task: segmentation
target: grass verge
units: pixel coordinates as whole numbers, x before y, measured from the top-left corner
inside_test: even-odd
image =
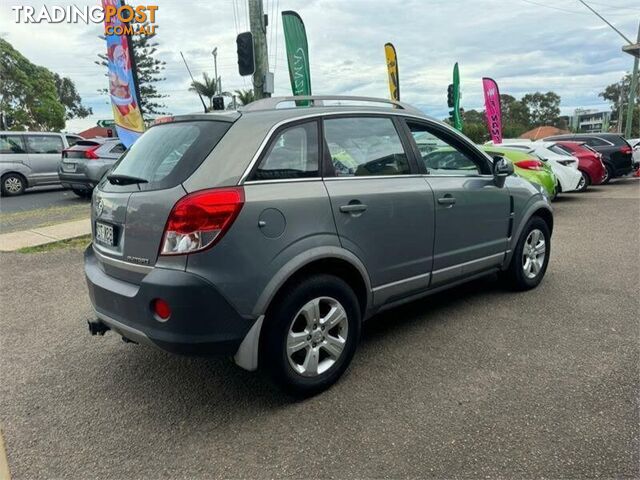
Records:
[[[78,237],[59,241],[32,247],[27,247],[17,250],[18,253],[27,253],[25,254],[47,252],[60,249],[82,249],[88,246],[91,241],[91,235],[85,235]]]

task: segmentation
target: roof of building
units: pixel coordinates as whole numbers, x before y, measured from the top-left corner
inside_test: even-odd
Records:
[[[84,138],[107,137],[112,137],[116,136],[116,132],[115,128],[105,128],[97,126],[88,129],[77,134]]]
[[[533,129],[522,134],[519,138],[525,139],[536,140],[544,138],[555,135],[567,134],[570,133],[569,131],[560,129],[552,126],[541,126]]]

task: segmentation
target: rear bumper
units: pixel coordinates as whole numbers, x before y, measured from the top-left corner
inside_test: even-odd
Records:
[[[62,166],[59,167],[58,172],[61,184],[67,188],[78,189],[93,189],[99,182],[111,165],[99,160],[92,160],[84,163],[76,163],[76,172],[66,172],[62,170]]]
[[[172,353],[203,355],[217,354],[230,355],[235,353],[255,320],[244,318],[235,311],[213,285],[200,277],[183,271],[154,268],[144,277],[139,285],[122,281],[105,274],[90,245],[85,252],[85,272],[90,298],[97,317],[103,323],[127,339],[155,346]],[[152,300],[160,298],[168,302],[171,307],[171,317],[165,322],[157,320],[151,309]]]

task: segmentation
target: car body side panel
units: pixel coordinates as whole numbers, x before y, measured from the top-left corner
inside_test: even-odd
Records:
[[[219,243],[209,250],[189,255],[187,263],[187,271],[199,275],[218,287],[220,291],[241,315],[255,318],[261,313],[257,303],[272,278],[293,258],[319,247],[340,247],[327,193],[323,183],[320,179],[298,182],[261,182],[244,184],[245,204],[233,225]]]

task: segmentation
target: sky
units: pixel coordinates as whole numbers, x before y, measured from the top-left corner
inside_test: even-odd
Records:
[[[610,109],[598,95],[606,86],[617,81],[632,68],[633,58],[620,50],[625,41],[576,0],[264,0],[264,8],[270,19],[267,35],[270,69],[275,75],[275,95],[291,95],[280,11],[296,10],[304,20],[308,38],[313,93],[388,97],[389,93],[383,45],[388,41],[394,44],[398,54],[401,98],[437,118],[447,117],[446,89],[451,80],[453,63],[460,62],[462,105],[465,109],[483,109],[481,78],[488,75],[498,82],[501,92],[518,98],[529,92],[552,90],[561,95],[561,113],[572,114],[575,108]],[[130,0],[129,5],[157,4],[157,58],[166,62],[165,79],[157,85],[169,113],[178,114],[202,110],[198,97],[188,90],[190,81],[180,56],[182,50],[196,78],[206,72],[213,76],[214,66],[211,50],[218,46],[218,70],[225,92],[251,87],[251,78],[238,75],[235,38],[238,33],[249,30],[246,0],[160,0],[148,1]],[[31,61],[73,80],[85,104],[93,109],[93,116],[67,121],[67,131],[77,132],[95,125],[97,120],[113,118],[108,98],[97,91],[107,86],[104,67],[96,65],[97,54],[105,51],[105,42],[99,38],[102,26],[94,24],[34,24],[16,23],[13,5],[33,5],[38,12],[42,5],[95,5],[97,1],[80,0],[34,1],[0,0],[0,35]],[[640,19],[640,0],[586,0],[630,39],[635,40]]]

